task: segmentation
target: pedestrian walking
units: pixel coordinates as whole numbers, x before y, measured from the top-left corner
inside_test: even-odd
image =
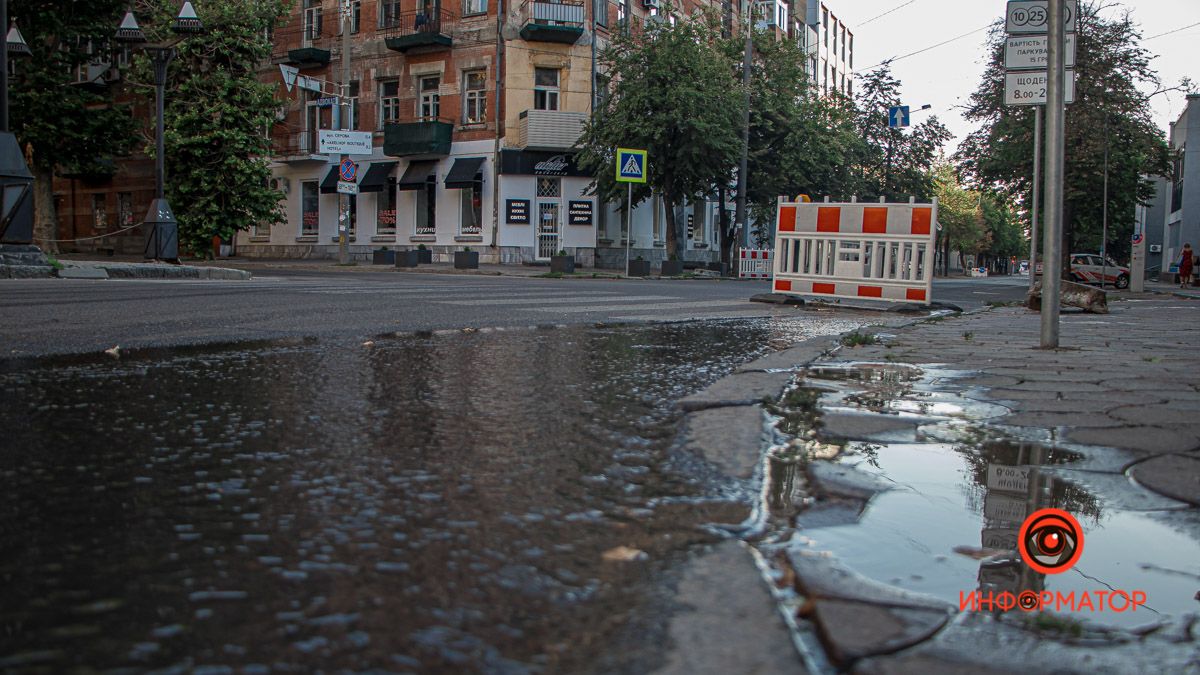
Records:
[[[1179,264],[1179,271],[1181,288],[1185,288],[1192,283],[1192,279],[1194,263],[1194,256],[1190,243],[1185,243],[1182,250],[1182,255]]]

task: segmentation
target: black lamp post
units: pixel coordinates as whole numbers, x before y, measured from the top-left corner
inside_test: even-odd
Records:
[[[30,55],[30,49],[14,24],[7,33],[4,48],[0,50],[0,247],[15,245],[21,249],[6,249],[6,252],[41,254],[28,246],[33,241],[32,177],[15,136],[9,131],[8,100],[8,55]],[[0,0],[0,28],[9,28],[7,0]]]
[[[154,69],[156,98],[156,198],[152,201],[144,223],[147,227],[144,259],[178,261],[178,224],[165,196],[164,183],[164,100],[168,66],[176,54],[175,48],[185,36],[204,33],[204,28],[191,3],[186,1],[170,29],[180,37],[170,42],[147,44],[145,35],[140,28],[132,11],[127,11],[115,35],[117,40],[129,44],[138,44],[149,56]]]

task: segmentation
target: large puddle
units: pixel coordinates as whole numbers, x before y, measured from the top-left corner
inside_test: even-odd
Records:
[[[49,361],[0,371],[0,579],[0,669],[62,671],[78,667],[266,672],[328,669],[442,672],[641,671],[661,655],[663,613],[678,601],[656,583],[694,542],[713,540],[704,523],[744,517],[744,506],[714,496],[721,490],[682,470],[670,449],[677,422],[671,404],[765,351],[770,340],[792,341],[852,328],[842,322],[787,319],[611,328],[503,331],[379,339],[372,345],[294,344]]]
[[[779,427],[794,433],[806,417],[817,421],[816,404],[825,412],[869,411],[925,424],[922,430],[934,438],[963,438],[957,442],[938,442],[921,433],[911,442],[808,443],[808,456],[799,458],[798,470],[772,465],[775,483],[769,501],[781,524],[799,522],[794,534],[778,535],[786,544],[808,551],[827,551],[858,572],[901,588],[932,595],[958,607],[963,593],[1020,593],[1024,591],[1082,594],[1116,589],[1145,592],[1146,605],[1135,612],[1074,612],[1069,618],[1094,626],[1145,627],[1200,611],[1200,543],[1168,525],[1170,514],[1153,515],[1108,506],[1104,497],[1057,476],[1055,468],[1069,467],[1080,455],[1058,448],[1011,440],[984,433],[967,422],[968,417],[996,414],[995,406],[952,394],[938,382],[954,373],[924,372],[888,365],[844,364],[810,371],[804,387],[790,396],[806,412],[785,417]],[[1076,566],[1062,574],[1040,574],[1022,563],[1017,552],[1018,531],[1027,516],[1042,507],[1062,509],[1073,515],[1084,531],[1084,550]],[[856,467],[886,489],[863,504],[854,500],[817,502],[788,499],[805,461],[834,461]]]

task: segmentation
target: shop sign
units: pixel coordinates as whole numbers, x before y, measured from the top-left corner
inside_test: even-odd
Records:
[[[580,177],[592,177],[587,173],[581,170],[575,163],[574,154],[544,152],[509,149],[501,150],[500,174],[553,176]]]
[[[530,200],[510,199],[506,201],[506,224],[526,225],[530,224]]]
[[[568,212],[568,225],[584,225],[589,226],[593,224],[593,202],[589,200],[573,201],[569,201]]]

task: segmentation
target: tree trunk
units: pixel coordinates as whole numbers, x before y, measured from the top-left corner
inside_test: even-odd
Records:
[[[668,259],[672,256],[680,257],[679,245],[679,238],[676,231],[676,222],[675,205],[674,201],[665,194],[662,195],[665,214],[665,246]]]
[[[59,253],[58,243],[53,240],[58,239],[57,216],[55,210],[53,190],[53,168],[44,168],[38,164],[34,164],[34,182],[33,186],[34,200],[34,243],[40,247],[44,253]]]

